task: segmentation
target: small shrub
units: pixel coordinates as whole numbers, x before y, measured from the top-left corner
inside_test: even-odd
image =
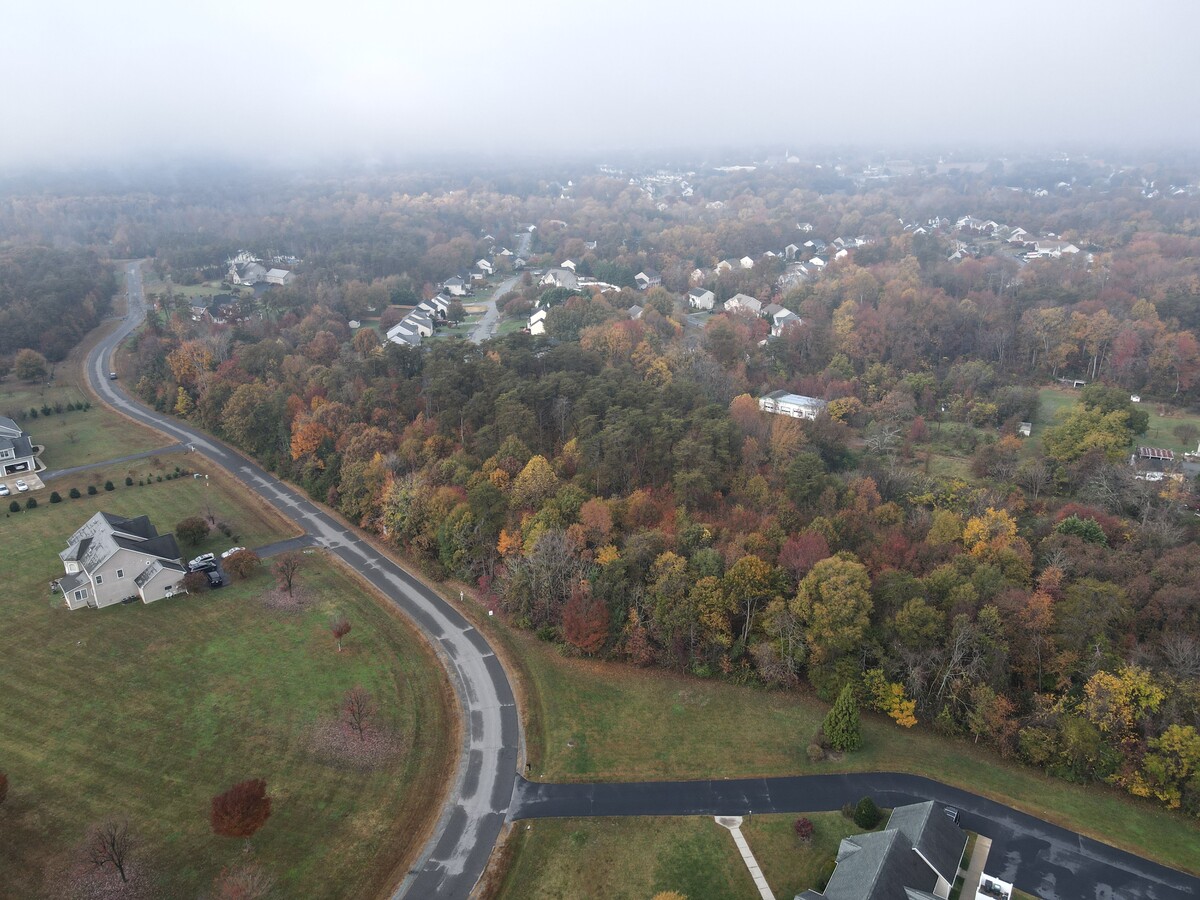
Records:
[[[222,522],[217,525],[218,530],[226,537],[232,537],[232,528],[226,523]]]
[[[54,407],[54,411],[56,414],[60,414],[65,410],[63,405],[60,401],[55,403]]]
[[[139,480],[138,482],[138,486],[143,486],[145,485],[145,481],[143,480]]]
[[[128,486],[132,486],[133,482],[133,480],[132,476],[126,476],[125,481],[125,485]]]
[[[82,408],[85,411],[89,410],[91,407],[90,401],[84,401]]]
[[[65,407],[68,412],[73,411],[76,409],[74,402],[69,401]]]
[[[9,505],[10,512],[20,512],[21,508],[19,501],[15,500],[12,500]]]
[[[78,499],[81,497],[81,493],[78,488],[72,487],[69,492],[69,497],[72,499]]]
[[[98,493],[97,487],[93,484],[88,486],[87,490],[88,496],[95,495]]]
[[[59,493],[56,491],[50,495],[50,503],[54,504],[62,502],[62,498]]]
[[[882,813],[871,797],[865,796],[859,802],[854,810],[853,820],[860,828],[873,829],[878,825],[882,817]]]
[[[811,843],[814,831],[814,826],[811,820],[806,817],[802,817],[795,820],[793,824],[793,830],[799,840],[806,844]]]
[[[104,485],[104,490],[108,492],[115,490],[115,486],[111,480],[107,480]]]
[[[808,760],[812,763],[817,763],[823,760],[825,755],[823,748],[818,744],[814,742],[807,746],[806,752]]]
[[[32,419],[36,419],[38,416],[38,409],[31,407],[29,410],[29,417]]]
[[[43,404],[40,410],[41,414],[46,418],[54,412],[53,408],[48,405],[50,404]]]
[[[31,497],[26,500],[25,507],[27,509],[33,509],[37,508],[38,504],[36,498]]]
[[[155,480],[160,483],[164,480],[162,475],[158,475]]]

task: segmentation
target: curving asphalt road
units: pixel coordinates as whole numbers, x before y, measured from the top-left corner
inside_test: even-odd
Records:
[[[311,535],[315,543],[333,553],[374,585],[427,635],[448,671],[464,713],[463,742],[457,780],[423,856],[398,887],[394,898],[467,898],[486,865],[504,822],[513,791],[521,736],[518,712],[506,673],[485,638],[460,613],[335,518],[255,464],[203,432],[153,412],[132,399],[109,377],[112,350],[141,323],[146,313],[139,263],[126,264],[129,310],[123,322],[93,349],[87,361],[88,380],[99,397],[114,408],[179,440],[223,468]]]
[[[729,780],[616,784],[542,784],[519,778],[509,818],[518,819],[576,816],[733,815],[835,811],[870,794],[883,808],[931,799],[959,808],[962,827],[993,839],[985,871],[1045,900],[1196,900],[1200,895],[1199,879],[1090,839],[988,799],[918,776],[890,772]]]

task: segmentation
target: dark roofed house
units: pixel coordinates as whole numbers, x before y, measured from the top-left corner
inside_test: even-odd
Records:
[[[932,801],[895,808],[885,828],[880,832],[855,835],[842,840],[836,859],[837,865],[823,893],[809,889],[798,895],[795,900],[944,900],[949,896],[968,838],[945,813],[945,807]]]
[[[160,535],[146,515],[129,519],[98,511],[70,537],[67,549],[59,554],[66,572],[58,584],[71,610],[85,607],[102,608],[133,597],[149,603],[180,592],[185,571],[176,538],[171,534]]]
[[[35,467],[35,457],[30,436],[11,418],[0,416],[0,471],[3,477],[33,471]]]

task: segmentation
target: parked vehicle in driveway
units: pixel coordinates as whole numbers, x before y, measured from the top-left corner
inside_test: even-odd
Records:
[[[216,571],[214,566],[214,569],[206,572],[210,588],[214,589],[219,588],[224,586],[223,577],[219,571]]]
[[[238,552],[245,550],[247,548],[236,546],[221,553],[221,558],[226,559]]]
[[[195,571],[204,566],[211,565],[215,567],[215,556],[211,553],[205,553],[189,561],[188,566],[189,570]]]
[[[7,485],[7,484],[0,483],[0,496],[8,496],[11,492]]]
[[[29,487],[25,481],[21,480],[17,480],[14,485],[18,492],[25,492],[29,490]]]

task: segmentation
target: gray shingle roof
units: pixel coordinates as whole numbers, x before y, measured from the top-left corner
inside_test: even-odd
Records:
[[[934,869],[952,884],[960,862],[968,836],[945,815],[945,807],[932,801],[895,808],[886,827],[890,830],[899,830]]]

